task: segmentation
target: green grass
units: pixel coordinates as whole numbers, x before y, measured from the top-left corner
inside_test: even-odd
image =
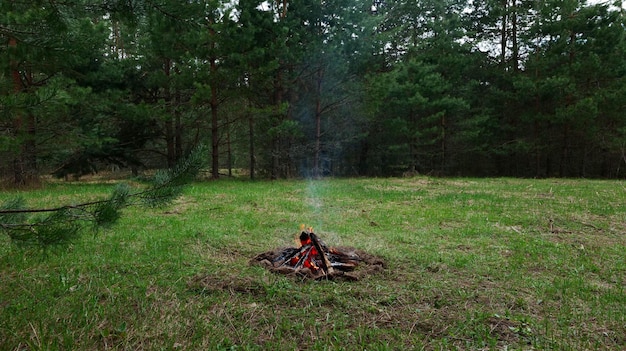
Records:
[[[91,350],[95,349],[156,350],[287,350],[300,349],[323,350],[503,350],[626,350],[626,183],[620,181],[485,179],[444,179],[419,177],[402,179],[349,179],[265,182],[220,181],[193,184],[178,201],[164,209],[129,208],[116,226],[92,236],[88,231],[80,242],[42,254],[36,250],[12,246],[5,236],[0,236],[0,350]],[[279,247],[293,245],[300,222],[312,225],[323,240],[331,246],[353,246],[386,259],[387,269],[354,282],[304,281],[277,275],[248,263],[256,254]],[[114,184],[50,184],[41,189],[20,193],[34,206],[64,204],[107,195]],[[0,201],[16,195],[4,192]]]

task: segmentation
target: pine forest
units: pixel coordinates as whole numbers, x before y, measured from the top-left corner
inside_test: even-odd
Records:
[[[136,175],[145,170],[172,168],[196,146],[205,145],[208,177],[216,178],[237,175],[255,179],[334,176],[339,177],[417,175],[489,177],[559,177],[626,178],[626,7],[621,1],[543,0],[271,0],[63,0],[1,0],[0,11],[0,178],[10,186],[29,185],[45,176],[74,179],[97,172],[124,170]]]

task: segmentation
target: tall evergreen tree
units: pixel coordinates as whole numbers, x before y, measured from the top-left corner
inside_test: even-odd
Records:
[[[621,111],[624,94],[624,13],[608,4],[590,5],[578,0],[541,1],[512,0],[378,1],[355,0],[348,2],[256,0],[192,2],[127,0],[98,3],[79,1],[53,3],[31,0],[2,2],[0,17],[0,98],[1,102],[0,171],[15,184],[24,184],[37,178],[38,173],[81,174],[111,163],[130,168],[172,166],[191,146],[210,139],[213,177],[218,177],[220,168],[248,167],[252,177],[257,173],[274,178],[308,174],[389,174],[401,169],[487,175],[562,176],[624,176],[624,123]]]
[[[73,3],[45,3],[34,1],[7,1],[0,4],[0,32],[3,44],[1,51],[4,70],[0,78],[3,126],[5,131],[4,166],[12,168],[13,183],[23,185],[37,180],[41,166],[38,161],[48,158],[51,148],[49,142],[75,128],[66,128],[71,117],[67,117],[90,91],[76,87],[76,81],[86,69],[92,69],[96,59],[102,55],[103,40],[107,37],[103,26],[93,20],[93,14]]]
[[[368,69],[367,65],[373,49],[359,42],[373,33],[370,11],[371,1],[352,1],[347,3],[314,3],[301,9],[297,7],[295,11],[306,25],[306,40],[303,44],[305,55],[296,70],[301,74],[296,78],[298,94],[293,94],[291,102],[294,116],[302,131],[301,148],[294,152],[299,158],[300,173],[311,176],[318,176],[334,172],[333,162],[341,163],[345,147],[351,143],[360,130],[359,125],[363,123],[361,91],[362,78]]]

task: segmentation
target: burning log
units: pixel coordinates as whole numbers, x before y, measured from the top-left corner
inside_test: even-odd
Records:
[[[311,227],[306,229],[302,224],[299,239],[300,247],[290,247],[268,252],[258,255],[252,259],[251,263],[261,265],[276,273],[294,274],[316,279],[343,277],[350,280],[359,280],[359,275],[353,272],[359,264],[365,264],[369,267],[366,271],[379,270],[384,267],[384,262],[380,259],[362,252],[357,253],[357,249],[341,248],[330,248],[316,235]]]

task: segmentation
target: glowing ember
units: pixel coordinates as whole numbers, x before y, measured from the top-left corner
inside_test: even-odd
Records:
[[[361,262],[368,266],[367,271],[382,269],[384,265],[383,261],[375,257],[351,248],[329,248],[315,233],[312,227],[301,226],[299,235],[296,239],[297,247],[284,248],[258,255],[250,262],[264,266],[272,271],[287,274],[295,274],[316,279],[342,277],[354,280],[358,279],[358,274],[351,274]]]
[[[315,274],[321,269],[323,274],[331,274],[333,270],[332,264],[326,256],[330,251],[322,241],[318,239],[311,226],[304,230],[305,225],[301,225],[301,233],[299,237],[300,247],[294,250],[286,249],[283,254],[274,260],[274,264],[279,263],[279,267],[287,265],[295,269],[306,268]]]

